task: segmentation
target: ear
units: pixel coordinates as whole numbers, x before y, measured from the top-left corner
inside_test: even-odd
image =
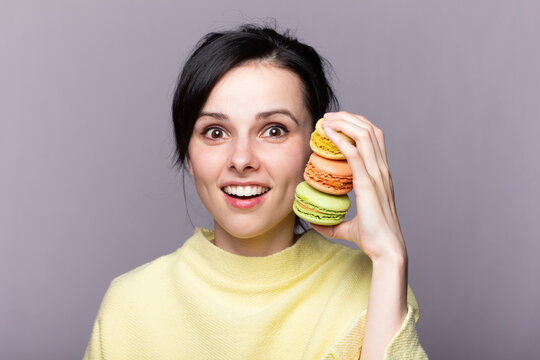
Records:
[[[193,176],[194,176],[193,170],[193,166],[188,152],[186,155],[186,158],[188,167],[188,171],[192,177]]]

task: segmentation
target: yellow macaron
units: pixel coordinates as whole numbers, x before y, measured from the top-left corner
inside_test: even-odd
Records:
[[[313,151],[317,154],[328,159],[341,160],[345,159],[345,157],[339,150],[335,145],[325,134],[321,124],[324,119],[323,117],[317,121],[315,131],[311,134],[310,146]],[[339,134],[343,136],[347,141],[353,145],[355,145],[355,141],[346,135],[340,132]]]

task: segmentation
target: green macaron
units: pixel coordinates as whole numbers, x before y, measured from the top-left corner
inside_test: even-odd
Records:
[[[347,195],[332,195],[324,193],[313,188],[304,181],[296,186],[295,201],[293,205],[293,209],[297,216],[311,223],[322,225],[335,225],[342,222],[350,206],[350,201]]]

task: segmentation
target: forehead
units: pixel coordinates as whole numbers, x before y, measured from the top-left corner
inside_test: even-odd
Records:
[[[303,86],[301,80],[294,72],[264,62],[250,62],[229,70],[213,88],[202,110],[206,112],[221,112],[231,116],[253,114],[276,109],[286,109],[293,113],[300,118],[306,117],[307,113],[303,97]]]

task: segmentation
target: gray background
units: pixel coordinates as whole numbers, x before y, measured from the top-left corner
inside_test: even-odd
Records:
[[[1,1],[0,6],[0,238],[1,313],[0,354],[3,359],[81,359],[102,297],[112,278],[179,247],[192,232],[181,190],[181,176],[170,167],[173,147],[170,119],[170,106],[175,80],[188,52],[203,33],[273,16],[283,28],[292,28],[300,38],[317,48],[335,67],[334,83],[344,109],[362,114],[385,131],[398,211],[410,257],[409,280],[419,300],[422,314],[418,328],[421,342],[432,359],[530,359],[539,357],[540,251],[538,228],[539,204],[540,62],[540,3],[533,1],[365,1],[346,2],[236,1]],[[212,226],[188,179],[186,186],[191,217],[196,226]]]

